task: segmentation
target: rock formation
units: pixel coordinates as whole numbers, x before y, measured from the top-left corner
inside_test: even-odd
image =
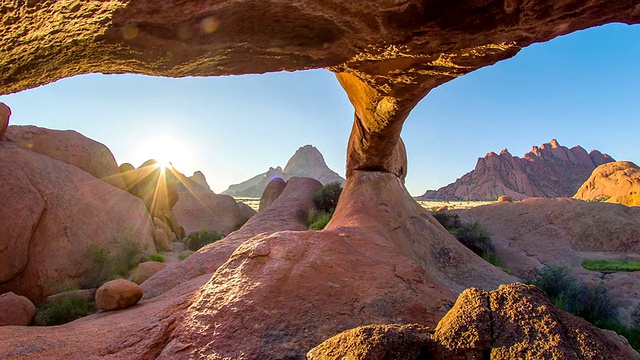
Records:
[[[286,186],[286,182],[281,178],[275,178],[269,182],[260,198],[259,211],[261,211],[265,209],[275,201],[281,194]]]
[[[0,103],[0,140],[2,140],[9,125],[9,121],[11,113],[11,111],[9,107],[5,104],[1,102]]]
[[[0,188],[0,231],[2,244],[0,248],[0,292],[12,291],[17,294],[26,296],[37,305],[45,297],[59,291],[59,287],[64,283],[76,286],[83,282],[93,265],[88,252],[91,246],[115,251],[118,247],[116,240],[129,240],[146,247],[147,251],[154,253],[155,249],[151,234],[153,227],[141,201],[128,193],[104,182],[86,172],[68,164],[17,146],[12,142],[0,141],[0,177],[2,181]]]
[[[640,208],[597,202],[587,202],[566,198],[556,199],[531,198],[515,203],[504,202],[485,205],[466,210],[454,210],[463,220],[480,222],[492,235],[493,244],[499,259],[513,274],[522,278],[528,278],[532,272],[547,266],[570,267],[575,275],[589,283],[595,280],[603,280],[612,297],[620,301],[620,318],[625,323],[631,323],[631,313],[636,306],[640,306],[640,273],[619,273],[605,274],[585,270],[581,265],[583,259],[610,259],[615,260],[640,259]]]
[[[356,111],[347,150],[347,181],[344,195],[327,230],[319,232],[283,232],[257,236],[244,242],[228,257],[203,250],[201,262],[220,256],[222,265],[192,280],[166,283],[164,293],[126,311],[94,315],[82,321],[49,329],[31,328],[0,328],[0,358],[72,358],[77,357],[182,359],[192,357],[301,358],[307,350],[338,332],[367,323],[435,323],[458,291],[469,286],[490,288],[513,279],[464,249],[412,200],[401,183],[407,171],[406,152],[399,135],[410,110],[434,87],[477,69],[514,56],[523,47],[582,29],[611,22],[640,23],[640,10],[635,2],[623,0],[581,2],[570,0],[451,2],[402,1],[342,2],[309,0],[208,2],[182,1],[117,0],[76,2],[52,1],[2,2],[3,37],[0,41],[0,93],[10,93],[82,73],[139,73],[177,77],[239,74],[327,67],[335,73]],[[578,354],[595,348],[590,344],[575,342]],[[285,211],[276,206],[284,193],[265,212]],[[512,313],[516,319],[527,315],[526,308]],[[167,273],[164,269],[146,282]],[[620,353],[604,353],[614,359]],[[594,338],[587,333],[580,341]]]
[[[266,173],[260,174],[242,183],[231,185],[227,190],[222,193],[233,196],[260,197],[269,183],[273,180],[279,178],[285,181],[292,177],[307,177],[315,179],[319,181],[324,185],[334,182],[344,183],[345,180],[327,166],[322,155],[317,148],[310,145],[305,145],[297,150],[295,154],[288,161],[284,169],[280,167],[270,168]]]
[[[604,163],[614,161],[611,157],[596,150],[587,153],[582,147],[576,146],[570,149],[560,145],[554,138],[550,143],[543,144],[539,147],[535,146],[521,158],[512,156],[506,149],[497,154],[493,152],[488,153],[484,158],[479,158],[474,170],[466,174],[451,184],[437,190],[430,190],[418,198],[425,200],[429,199],[452,200],[494,200],[502,196],[506,196],[518,200],[530,197],[570,197],[588,177],[591,172],[598,166]]]
[[[588,200],[605,201],[613,203],[618,203],[629,206],[640,206],[640,167],[631,162],[621,161],[601,165],[596,168],[591,175],[578,190],[573,197],[577,199]]]
[[[74,166],[106,182],[123,190],[127,189],[121,177],[114,157],[109,149],[104,145],[94,140],[90,139],[75,131],[70,130],[64,131],[54,130],[33,126],[14,126],[9,127],[6,134],[7,138],[13,141],[19,146]]]
[[[330,338],[307,353],[307,359],[391,359],[395,360],[424,359],[444,360],[481,359],[600,359],[604,358],[619,359],[640,359],[640,354],[634,351],[617,335],[603,331],[581,319],[555,308],[543,292],[534,287],[518,283],[502,286],[491,293],[473,288],[464,291],[458,298],[454,306],[432,331],[418,324],[408,325],[371,325],[349,330]]]
[[[107,311],[112,310],[124,309],[133,306],[142,298],[143,294],[142,288],[138,285],[130,281],[123,279],[117,279],[107,282],[98,288],[95,295],[96,305],[98,309]]]
[[[177,188],[178,181],[172,172],[158,165],[157,160],[151,159],[145,162],[139,167],[136,170],[132,165],[127,163],[120,165],[119,170],[126,185],[129,192],[143,201],[150,215],[165,221],[168,215],[178,200],[178,195]]]
[[[36,312],[36,309],[33,303],[26,297],[17,295],[12,292],[8,292],[0,295],[0,326],[9,326],[11,325],[26,326],[30,324]]]

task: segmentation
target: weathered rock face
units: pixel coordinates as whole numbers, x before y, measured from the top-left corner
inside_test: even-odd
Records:
[[[578,146],[569,149],[560,145],[555,139],[550,142],[539,147],[534,146],[531,152],[525,154],[523,158],[512,156],[506,149],[497,154],[490,152],[483,158],[479,158],[474,170],[466,174],[455,182],[436,191],[430,190],[419,198],[423,199],[433,199],[490,200],[505,196],[519,200],[529,197],[571,197],[594,169],[601,164],[614,161],[611,157],[596,150],[587,153],[582,147]]]
[[[640,206],[640,167],[631,162],[619,161],[598,166],[587,180],[578,190],[573,197],[577,199],[588,200],[598,200],[603,199],[608,202],[617,203],[629,206]]]
[[[116,251],[118,246],[113,240],[127,239],[145,246],[149,252],[156,251],[150,234],[152,230],[151,220],[140,201],[126,192],[108,184],[73,166],[16,146],[1,140],[0,145],[0,219],[0,292],[10,291],[27,297],[37,304],[45,297],[54,293],[62,282],[77,286],[86,276],[93,265],[88,252],[90,245]]]
[[[434,332],[417,324],[401,326],[395,325],[371,325],[349,330],[327,340],[307,353],[308,359],[432,359],[436,360],[493,359],[640,359],[640,355],[618,336],[610,331],[599,329],[580,318],[573,316],[554,307],[543,292],[534,287],[518,283],[502,286],[497,290],[489,292],[473,288],[464,291],[458,298],[454,306],[439,323]]]
[[[310,145],[305,145],[297,150],[295,154],[290,158],[283,170],[280,166],[274,168],[272,167],[265,173],[257,175],[250,179],[239,184],[234,184],[221,194],[236,196],[259,197],[263,194],[267,186],[275,179],[281,178],[285,181],[293,177],[306,177],[315,179],[319,181],[324,185],[334,182],[344,183],[344,179],[328,167],[318,149]]]
[[[88,138],[77,132],[70,130],[64,131],[54,130],[33,126],[10,126],[7,130],[7,138],[15,142],[18,146],[50,157],[57,160],[67,163],[87,172],[104,181],[123,190],[127,189],[123,181],[114,157],[108,148],[99,142]]]

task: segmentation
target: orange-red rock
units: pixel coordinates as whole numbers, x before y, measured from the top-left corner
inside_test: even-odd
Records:
[[[282,192],[286,186],[286,182],[280,178],[276,178],[271,180],[265,189],[260,199],[259,207],[259,211],[263,210],[273,203]]]
[[[137,284],[141,284],[149,278],[161,270],[167,267],[167,264],[161,262],[153,261],[148,261],[139,264],[134,272],[131,280]]]
[[[629,206],[640,206],[640,168],[635,163],[624,161],[619,161],[598,166],[591,175],[579,189],[573,197],[577,199],[588,200],[605,200],[612,203],[618,203]]]
[[[107,282],[98,288],[95,295],[96,307],[101,310],[116,310],[130,307],[136,304],[143,297],[143,292],[139,285],[124,279],[118,279]]]
[[[75,167],[6,142],[0,142],[0,177],[2,181],[0,188],[0,232],[3,244],[0,248],[0,291],[10,291],[27,297],[37,304],[45,297],[56,292],[62,283],[77,286],[86,279],[93,264],[89,249],[93,246],[107,249],[113,252],[119,247],[113,240],[126,239],[144,246],[149,253],[156,251],[150,234],[152,230],[151,220],[140,201],[126,192],[106,183]]]
[[[35,314],[36,309],[33,303],[26,297],[17,295],[12,292],[9,292],[0,294],[0,326],[18,325],[23,326],[29,325]]]
[[[126,189],[114,157],[106,146],[94,140],[90,139],[75,131],[70,130],[64,131],[47,129],[35,126],[9,126],[6,136],[21,147],[50,157],[77,167],[108,183],[121,189]]]
[[[11,113],[11,109],[5,104],[1,102],[0,103],[0,140],[2,140],[9,125],[9,121]]]

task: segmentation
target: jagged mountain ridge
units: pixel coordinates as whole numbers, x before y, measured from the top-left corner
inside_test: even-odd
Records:
[[[280,166],[273,168],[271,166],[267,172],[257,175],[241,183],[232,185],[221,194],[235,196],[260,197],[269,182],[275,178],[283,178],[285,181],[294,176],[314,178],[324,184],[335,182],[344,183],[345,179],[329,168],[319,150],[311,145],[305,145],[297,150],[293,156],[288,161],[283,170]]]
[[[418,198],[424,200],[488,200],[495,199],[501,196],[509,196],[518,200],[530,197],[572,197],[595,168],[601,164],[616,161],[611,157],[596,150],[588,152],[579,145],[570,149],[559,144],[555,138],[550,143],[543,144],[539,147],[535,146],[521,158],[513,156],[505,149],[498,154],[490,152],[482,158],[478,159],[475,169],[448,185],[437,190],[429,190]]]

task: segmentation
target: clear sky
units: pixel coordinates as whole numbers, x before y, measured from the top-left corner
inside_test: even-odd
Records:
[[[215,192],[223,192],[230,184],[238,183],[267,170],[269,166],[283,166],[296,149],[308,143],[319,148],[331,168],[344,176],[346,145],[353,118],[353,109],[333,74],[324,69],[302,72],[226,77],[172,79],[130,75],[87,75],[66,79],[34,89],[0,97],[13,111],[11,124],[29,124],[55,129],[73,129],[108,146],[119,164],[130,161],[136,167],[149,158],[172,161],[178,170],[188,175],[200,169]],[[640,162],[640,26],[612,24],[575,33],[524,49],[515,57],[456,79],[433,90],[412,112],[402,132],[409,156],[407,187],[413,196],[447,185],[474,168],[477,158],[507,148],[514,156],[521,156],[531,148],[555,138],[564,146],[582,145],[586,150],[597,149],[621,160]]]

